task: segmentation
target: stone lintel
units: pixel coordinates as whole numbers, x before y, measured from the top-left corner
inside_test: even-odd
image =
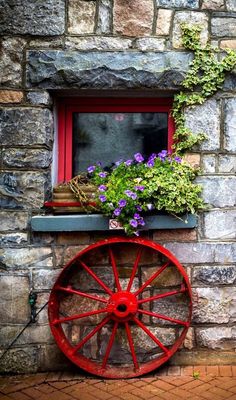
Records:
[[[48,89],[78,88],[87,89],[117,89],[146,88],[168,90],[178,90],[192,59],[192,54],[184,52],[173,51],[169,52],[139,52],[135,51],[107,52],[90,51],[90,52],[42,50],[38,51],[32,50],[27,53],[27,87],[32,88],[34,87]]]

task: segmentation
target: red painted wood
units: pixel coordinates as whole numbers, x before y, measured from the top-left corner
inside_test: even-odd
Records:
[[[58,183],[69,181],[72,177],[72,156],[73,158],[72,127],[73,123],[72,118],[74,112],[86,113],[99,112],[168,112],[168,151],[171,152],[173,143],[174,125],[174,121],[171,112],[173,102],[173,98],[126,98],[122,97],[110,98],[92,98],[88,97],[84,98],[64,98],[59,101],[58,112]]]

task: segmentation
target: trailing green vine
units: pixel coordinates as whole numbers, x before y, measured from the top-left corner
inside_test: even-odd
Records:
[[[226,72],[231,71],[236,64],[236,54],[233,50],[225,49],[225,55],[222,59],[218,49],[214,48],[209,44],[203,47],[200,41],[201,26],[190,26],[186,24],[181,24],[182,33],[182,41],[185,48],[194,52],[194,58],[190,65],[190,68],[182,84],[183,90],[174,97],[173,114],[176,126],[176,131],[174,136],[175,142],[173,150],[178,154],[182,154],[187,150],[191,148],[197,143],[205,139],[206,135],[202,133],[195,135],[185,126],[185,119],[184,112],[186,107],[203,104],[205,100],[214,94],[218,89],[222,88],[225,78]]]

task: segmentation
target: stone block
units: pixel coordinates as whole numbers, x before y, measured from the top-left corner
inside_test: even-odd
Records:
[[[65,17],[65,4],[64,0],[40,0],[36,2],[33,0],[27,0],[27,2],[20,2],[17,0],[5,0],[0,3],[1,22],[0,31],[1,34],[18,34],[22,35],[26,34],[35,35],[42,35],[46,36],[51,35],[58,35],[64,33]]]
[[[4,374],[9,373],[21,374],[24,373],[30,373],[30,374],[38,372],[38,350],[36,346],[25,346],[22,347],[11,349],[7,352],[1,360],[0,369],[0,373]],[[0,352],[0,358],[3,352],[4,351]]]
[[[196,153],[186,153],[185,155],[184,153],[183,160],[187,162],[192,166],[195,168],[199,168],[200,166],[200,154]]]
[[[197,288],[193,289],[193,294],[194,298],[193,305],[193,322],[198,324],[199,323],[207,323],[222,324],[226,323],[235,322],[236,318],[236,292],[234,288],[228,287],[215,287],[213,288]]]
[[[17,346],[22,345],[44,343],[50,344],[53,340],[53,339],[49,325],[45,325],[31,324],[20,336],[17,341]],[[0,337],[0,342],[2,347],[7,347],[20,332],[24,326],[20,325],[13,325],[11,326],[1,326]]]
[[[65,47],[70,50],[112,50],[118,51],[121,50],[126,50],[132,47],[132,41],[131,39],[111,37],[102,36],[80,37],[75,37],[67,37],[65,43]]]
[[[28,277],[24,276],[19,276],[3,275],[1,277],[0,284],[1,306],[1,324],[25,324],[29,319],[30,314],[28,301],[29,291],[29,281]]]
[[[236,35],[236,17],[231,17],[226,15],[228,14],[223,13],[223,15],[218,17],[213,17],[211,20],[211,31],[213,36],[218,37],[235,37]]]
[[[52,99],[50,95],[47,91],[34,92],[32,91],[33,92],[28,92],[26,97],[28,102],[33,105],[44,105],[48,106],[52,105]]]
[[[236,152],[236,136],[235,132],[236,120],[236,99],[234,98],[226,100],[224,111],[225,113],[224,134],[224,146],[225,150],[233,152]],[[236,24],[235,22],[235,26],[236,28]]]
[[[28,213],[26,212],[18,211],[0,211],[1,228],[0,230],[3,231],[11,231],[24,230],[27,228],[28,222]]]
[[[58,245],[68,244],[71,245],[80,245],[89,244],[90,242],[90,237],[89,233],[85,232],[72,232],[74,233],[68,232],[64,232],[62,233],[58,233],[57,238],[56,236],[56,241]]]
[[[209,32],[208,31],[208,17],[205,13],[201,12],[193,11],[178,11],[175,13],[173,25],[172,39],[172,43],[174,48],[181,48],[182,46],[182,39],[181,24],[186,22],[187,20],[189,24],[195,25],[199,25],[202,29],[201,33],[200,38],[202,45],[205,45],[207,43],[208,39]]]
[[[173,12],[172,10],[163,9],[159,8],[158,11],[156,25],[156,34],[159,35],[168,35],[170,34],[170,30]]]
[[[47,247],[27,247],[23,248],[6,248],[0,249],[0,256],[1,264],[4,268],[8,269],[12,269],[16,268],[21,269],[26,269],[30,267],[40,268],[43,267],[52,267],[53,260],[52,257],[52,252],[51,248]]]
[[[35,320],[39,323],[37,324],[48,324],[48,307],[46,306],[40,311],[40,310],[46,303],[49,299],[49,297],[50,293],[46,292],[40,292],[42,293],[37,293],[36,312],[41,311],[40,312],[37,316]]]
[[[38,367],[40,371],[52,371],[54,372],[59,370],[64,371],[69,371],[73,369],[73,365],[68,359],[61,351],[57,345],[55,344],[49,344],[47,345],[41,345],[39,349],[38,350]]]
[[[181,263],[186,264],[195,264],[220,263],[226,263],[231,264],[236,261],[236,247],[235,243],[229,243],[225,244],[221,243],[205,243],[201,242],[197,243],[183,243],[169,242],[164,244],[178,259]]]
[[[0,176],[0,191],[1,193],[0,204],[2,208],[17,209],[30,208],[28,207],[39,208],[43,206],[45,199],[45,193],[47,186],[49,183],[49,179],[48,175],[40,172],[23,172],[3,172]]]
[[[175,229],[173,230],[158,230],[154,231],[153,236],[153,241],[158,243],[160,241],[193,241],[197,239],[197,233],[195,229]]]
[[[81,34],[92,33],[94,32],[95,24],[96,2],[94,1],[72,0],[69,0],[68,17],[68,32],[72,34]]]
[[[235,206],[236,202],[236,192],[235,194],[236,177],[232,176],[210,176],[206,177],[198,177],[196,181],[202,186],[202,195],[204,202],[213,207],[219,207],[219,208]]]
[[[5,86],[9,86],[14,88],[21,87],[22,75],[23,50],[26,44],[26,40],[22,38],[13,37],[11,38],[2,38],[0,42],[1,48],[0,71],[0,85]]]
[[[186,125],[194,134],[203,133],[207,134],[207,139],[202,142],[198,147],[202,150],[208,150],[206,151],[217,150],[220,148],[220,103],[214,99],[206,100],[203,105],[196,106],[192,108],[189,108],[185,111]]]
[[[96,33],[99,34],[106,34],[111,33],[112,17],[112,2],[109,0],[101,0],[99,4],[98,13],[98,23]]]
[[[152,32],[152,28],[154,13],[154,8],[152,0],[147,0],[144,2],[141,0],[130,0],[127,4],[127,0],[114,0],[113,19],[113,25],[114,33],[123,35],[136,37],[150,35]]]
[[[196,328],[196,338],[198,346],[220,351],[225,350],[235,350],[236,342],[236,332],[235,328],[227,327],[210,327],[206,328]]]
[[[223,265],[215,266],[194,266],[192,273],[192,283],[194,286],[199,285],[203,286],[228,285],[234,284],[236,281],[236,271],[234,265]]]
[[[164,51],[165,47],[165,41],[164,39],[156,38],[150,38],[144,37],[146,38],[141,38],[136,40],[135,43],[135,48],[136,48],[142,51]]]
[[[27,243],[28,237],[27,233],[13,232],[15,233],[8,233],[0,234],[0,245],[4,246],[4,245],[8,246],[9,245],[16,245],[25,244],[26,241]]]
[[[212,154],[202,155],[202,167],[201,169],[203,173],[212,173],[216,172],[216,156]]]
[[[2,145],[12,146],[21,145],[28,145],[30,146],[40,144],[45,144],[51,147],[53,136],[52,137],[53,128],[52,113],[48,109],[26,108],[8,108],[0,110],[1,125],[0,140]]]
[[[188,322],[189,316],[189,300],[187,294],[179,294],[159,299],[153,302],[152,311],[155,313],[172,318]],[[152,317],[152,323],[160,326],[161,325],[170,326],[170,324],[172,328],[179,328],[179,326],[173,323],[161,318]],[[161,293],[166,292],[166,288],[165,290],[154,290],[153,295]]]
[[[138,327],[132,325],[131,329],[131,333],[134,341],[135,350],[137,355],[140,362],[146,362],[152,359],[153,356],[162,351],[160,349],[151,338],[147,336],[147,334]],[[118,329],[116,339],[113,346],[111,350],[109,362],[113,363],[120,363],[123,365],[127,363],[132,363],[132,360],[125,330],[122,328]],[[171,328],[157,327],[148,327],[152,334],[154,334],[163,344],[167,346],[172,344],[175,340],[175,330]],[[100,357],[104,357],[108,341],[111,334],[111,329],[108,327],[104,327],[101,332],[100,340],[99,355]]]
[[[0,103],[6,104],[11,103],[18,103],[22,102],[23,98],[23,92],[19,91],[7,90],[0,90]]]
[[[236,11],[236,5],[235,0],[227,0],[226,5],[227,10],[230,11]]]
[[[219,155],[219,172],[224,173],[236,173],[236,155],[225,155],[221,154],[223,155]]]
[[[236,210],[225,210],[223,211],[210,211],[204,215],[204,236],[209,239],[227,240],[232,239],[236,239]]]
[[[203,0],[201,8],[203,9],[216,10],[224,10],[225,8],[224,0]]]
[[[19,167],[20,168],[34,169],[35,168],[41,169],[47,168],[50,166],[52,159],[52,152],[48,150],[44,149],[39,149],[17,148],[3,148],[2,157],[3,166],[6,168],[10,167],[15,168]]]
[[[31,38],[31,39],[28,46],[31,48],[44,48],[42,49],[49,48],[54,48],[56,49],[64,47],[64,37],[50,37],[45,36],[44,38]]]
[[[176,8],[184,8],[195,9],[199,8],[199,0],[156,0],[157,7],[161,7]]]
[[[182,277],[176,267],[175,267],[171,265],[165,269],[157,278],[152,281],[150,285],[154,288],[162,288],[176,286],[180,285],[182,281]],[[146,267],[142,268],[142,273],[141,277],[142,283],[143,284],[151,277],[155,274],[158,268],[156,267]]]
[[[235,50],[236,48],[236,39],[231,39],[233,40],[221,40],[220,44],[220,48],[223,49],[229,48]]]
[[[170,365],[174,365],[178,366],[183,365],[189,366],[193,365],[197,366],[197,365],[201,366],[204,365],[208,366],[227,365],[234,365],[236,360],[235,350],[230,352],[221,350],[221,352],[213,350],[199,349],[195,350],[189,351],[178,351],[171,357],[169,361]]]
[[[51,290],[51,289],[55,282],[60,272],[60,270],[53,270],[45,269],[42,269],[38,270],[34,270],[33,273],[33,286],[35,290]]]
[[[174,52],[151,52],[143,53],[139,51],[103,52],[102,57],[99,51],[75,52],[47,50],[31,50],[28,52],[27,75],[27,86],[32,87],[52,89],[55,88],[83,88],[87,87],[99,89],[126,88],[153,88],[163,89],[179,88],[190,62],[192,59],[192,54],[184,52],[172,51]]]
[[[183,348],[190,350],[192,350],[195,346],[196,348],[196,343],[195,338],[194,329],[190,327],[187,332],[183,345]]]

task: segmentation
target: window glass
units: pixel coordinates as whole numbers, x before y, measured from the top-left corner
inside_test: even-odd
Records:
[[[115,161],[120,159],[126,160],[132,157],[135,153],[140,152],[146,157],[153,153],[157,153],[164,149],[167,149],[168,143],[168,113],[164,112],[150,112],[134,113],[130,112],[104,113],[83,113],[73,112],[73,130],[72,134],[73,152],[73,175],[86,171],[87,167],[99,161],[105,166],[109,166]]]

